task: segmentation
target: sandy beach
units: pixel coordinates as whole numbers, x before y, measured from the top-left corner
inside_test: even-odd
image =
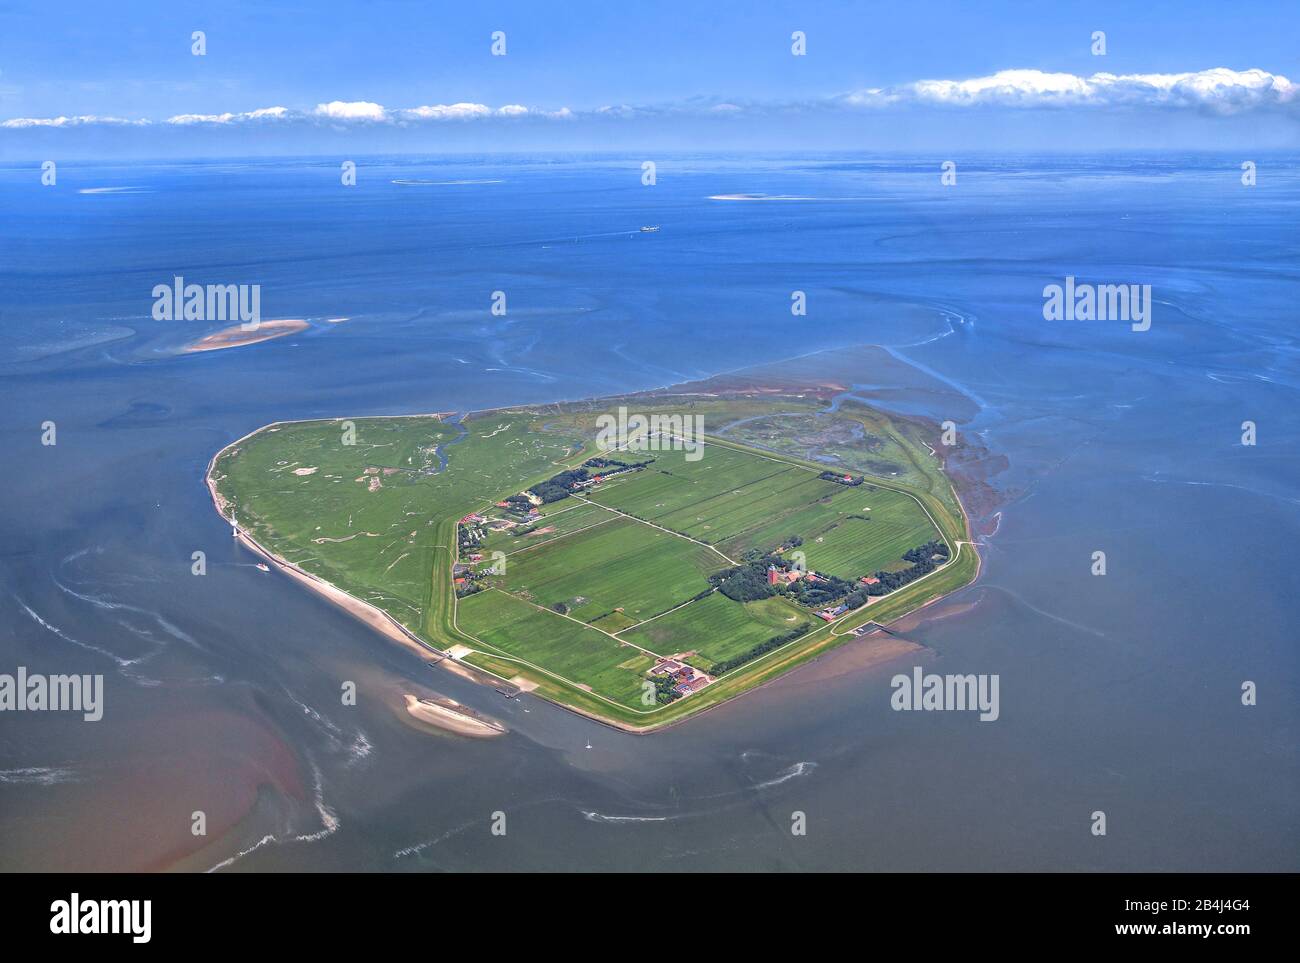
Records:
[[[237,324],[202,337],[182,349],[188,353],[212,351],[254,344],[299,332],[310,327],[307,321],[299,319],[280,319],[260,322],[254,330],[244,330],[242,324]]]
[[[477,737],[489,737],[501,735],[507,731],[503,725],[471,713],[450,699],[437,700],[426,698],[422,699],[409,694],[403,694],[406,712],[415,720],[463,735]]]

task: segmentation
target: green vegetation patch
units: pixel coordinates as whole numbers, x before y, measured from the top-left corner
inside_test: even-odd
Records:
[[[618,611],[634,621],[642,621],[667,610],[709,587],[705,576],[727,566],[726,560],[711,549],[676,535],[627,518],[618,517],[612,522],[587,529],[531,551],[508,557],[505,577],[493,582],[509,592],[548,607],[560,604],[571,617],[587,622]]]
[[[807,611],[779,596],[747,603],[736,602],[717,592],[627,632],[622,637],[644,647],[663,654],[694,652],[699,655],[690,662],[707,671],[713,662],[734,657],[772,636],[787,632],[812,619]]]
[[[804,540],[797,550],[804,552],[809,569],[847,579],[857,578],[901,562],[903,553],[936,537],[937,531],[917,500],[901,492],[865,485],[840,489],[829,497],[784,515],[769,519],[718,546],[727,554],[736,557],[748,550],[772,551],[791,535],[797,535]]]
[[[606,698],[630,707],[641,707],[643,674],[653,665],[653,658],[596,630],[498,591],[486,591],[460,601],[456,620],[460,628],[500,655],[515,656]]]

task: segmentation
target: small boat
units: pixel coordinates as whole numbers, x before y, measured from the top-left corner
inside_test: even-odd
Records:
[[[657,232],[661,229],[659,225],[654,225],[650,226],[643,226],[639,229],[641,233],[650,233]]]
[[[270,570],[266,564],[262,563],[257,563],[256,568],[263,572],[269,572]]]

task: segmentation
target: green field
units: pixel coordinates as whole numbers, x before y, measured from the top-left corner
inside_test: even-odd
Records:
[[[461,601],[457,620],[461,629],[482,642],[488,651],[520,658],[569,679],[579,678],[597,694],[629,706],[639,706],[642,689],[642,675],[655,661],[629,644],[620,642],[595,630],[497,591],[486,591]]]
[[[726,560],[708,548],[628,518],[613,516],[614,521],[586,529],[554,543],[509,557],[505,576],[493,582],[511,593],[547,607],[563,603],[572,617],[586,622],[618,610],[635,621],[645,620],[684,602],[707,587],[706,574],[728,566]]]
[[[848,489],[832,484],[833,493],[812,504],[798,506],[787,513],[769,519],[721,543],[720,548],[728,554],[737,555],[748,549],[764,549],[777,545],[792,534],[798,534],[804,539],[800,549],[806,554],[808,569],[849,579],[867,575],[899,561],[904,552],[935,537],[937,531],[916,500],[905,493],[865,485]]]
[[[691,603],[624,633],[620,636],[645,648],[664,654],[695,652],[702,658],[690,660],[707,671],[713,662],[738,655],[774,635],[782,634],[802,624],[814,621],[806,610],[780,597],[739,604],[716,592],[702,599]]]
[[[628,728],[654,728],[736,695],[852,638],[843,633],[868,619],[889,621],[971,580],[977,568],[959,502],[925,442],[925,428],[849,401],[832,416],[819,413],[824,402],[802,394],[717,395],[683,401],[670,395],[502,410],[468,416],[460,425],[433,415],[273,424],[226,448],[214,458],[209,476],[223,514],[273,554],[379,608],[432,648],[459,646],[462,660],[497,677],[527,681],[544,697]],[[743,604],[710,589],[708,578],[753,554],[769,553],[796,535],[810,569],[847,580],[907,566],[902,553],[937,538],[949,545],[948,563],[829,625],[783,594]],[[748,431],[709,436],[698,461],[677,450],[637,453],[651,465],[540,507],[541,516],[530,520],[495,505],[591,458],[595,418],[613,404],[631,402],[641,411],[700,412],[709,424],[743,424]],[[647,671],[657,656],[685,655],[704,672],[720,661],[751,657],[698,692],[664,705],[644,701]],[[484,559],[466,576],[483,590],[457,600],[451,575],[469,553],[458,549],[458,520],[472,512],[487,518],[486,537],[471,548]],[[817,477],[829,456],[867,476],[867,483],[853,488]],[[755,649],[806,624],[806,633],[775,648]]]

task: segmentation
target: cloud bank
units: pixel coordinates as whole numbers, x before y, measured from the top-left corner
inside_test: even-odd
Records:
[[[910,103],[957,107],[994,106],[1021,108],[1109,107],[1197,108],[1223,114],[1300,105],[1300,87],[1284,76],[1257,69],[1238,71],[1224,67],[1195,72],[1136,74],[1096,73],[1086,77],[1031,69],[1003,70],[991,75],[961,80],[924,80],[896,87],[864,89],[845,95],[844,102],[850,106],[871,107]]]
[[[856,110],[914,106],[960,108],[983,107],[1024,109],[1127,108],[1190,110],[1226,115],[1263,110],[1297,110],[1300,106],[1300,86],[1282,75],[1255,68],[1240,71],[1221,67],[1193,72],[1133,74],[1094,73],[1088,76],[1028,69],[1007,69],[990,75],[958,80],[923,80],[891,87],[867,88],[808,102],[793,104],[719,102],[699,99],[677,104],[645,106],[608,105],[586,110],[532,108],[515,103],[497,107],[466,102],[391,109],[370,101],[329,101],[306,110],[276,106],[241,112],[175,115],[160,121],[89,115],[46,118],[17,118],[0,121],[0,128],[17,129],[78,127],[92,125],[119,126],[178,125],[234,126],[276,123],[307,123],[337,125],[387,124],[400,126],[455,121],[531,118],[566,120],[579,117],[629,118],[667,114],[729,116],[793,110]]]

